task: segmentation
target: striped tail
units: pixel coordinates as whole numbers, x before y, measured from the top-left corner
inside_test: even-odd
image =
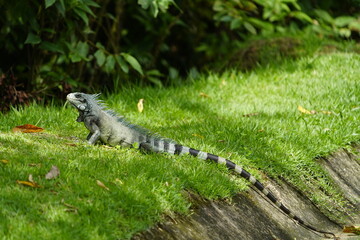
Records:
[[[140,143],[140,148],[148,150],[155,152],[166,152],[175,155],[189,154],[200,159],[205,160],[210,160],[215,162],[219,164],[224,164],[229,170],[233,170],[241,176],[250,182],[270,200],[274,204],[284,213],[290,218],[294,220],[305,228],[325,235],[325,237],[336,239],[336,237],[334,233],[319,230],[312,226],[304,222],[302,219],[295,215],[275,197],[271,191],[267,189],[264,185],[248,172],[233,162],[229,160],[216,155],[211,154],[170,142],[166,140],[162,139],[149,139],[149,141],[145,143]],[[331,234],[331,237],[327,236]]]

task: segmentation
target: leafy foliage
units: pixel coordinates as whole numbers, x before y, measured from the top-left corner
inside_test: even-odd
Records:
[[[123,0],[119,1],[109,0],[46,0],[42,1],[26,0],[1,1],[0,7],[7,10],[0,17],[0,52],[3,57],[0,61],[0,73],[11,72],[17,79],[16,90],[25,92],[30,96],[39,96],[39,92],[48,95],[58,95],[77,89],[83,89],[101,91],[108,90],[115,91],[126,82],[137,84],[149,83],[159,87],[166,85],[182,83],[181,77],[189,74],[193,75],[219,59],[227,59],[235,49],[239,49],[243,41],[255,35],[263,36],[290,31],[294,32],[304,27],[310,31],[323,35],[338,37],[352,37],[360,31],[360,24],[355,12],[360,7],[359,0],[345,0],[346,6],[335,12],[339,5],[336,1],[331,1],[327,4],[306,0],[222,0],[208,1],[204,0],[184,1],[164,0]]]
[[[166,12],[168,9],[170,4],[174,4],[173,0],[138,0],[138,3],[145,9],[150,9],[150,10],[154,17],[157,17],[159,13],[159,9],[162,12]]]
[[[296,0],[265,0],[267,1],[259,0],[231,0],[229,1],[217,0],[214,5],[214,9],[217,13],[214,18],[220,22],[229,23],[231,30],[239,29],[248,31],[252,34],[258,34],[259,30],[263,33],[273,33],[277,31],[283,32],[286,25],[290,20],[295,19],[311,23],[312,19],[308,15],[301,11],[301,8]]]
[[[327,35],[344,37],[348,38],[351,36],[352,32],[356,32],[360,33],[360,19],[357,18],[352,16],[340,16],[335,18],[331,16],[328,12],[325,11],[320,9],[315,9],[314,12],[318,18],[318,22],[313,26],[314,30],[320,33]]]
[[[139,75],[144,75],[141,66],[135,57],[126,52],[120,52],[116,42],[118,36],[110,37],[112,47],[104,46],[100,41],[96,41],[97,35],[104,34],[116,34],[116,24],[114,28],[100,33],[101,24],[104,16],[95,17],[101,10],[105,13],[105,8],[101,9],[99,4],[91,0],[68,1],[60,0],[47,0],[43,3],[36,1],[30,1],[22,0],[15,3],[9,2],[2,2],[3,7],[7,9],[6,14],[1,17],[2,24],[0,43],[3,47],[2,52],[6,55],[12,57],[11,61],[3,59],[0,66],[5,69],[13,68],[17,74],[30,80],[28,86],[22,86],[27,89],[43,90],[57,88],[61,91],[71,88],[83,88],[87,86],[92,87],[95,80],[90,78],[84,81],[84,75],[93,75],[95,70],[109,74],[121,71],[127,75],[132,67]],[[118,21],[109,11],[106,15],[107,20],[111,19],[114,23]],[[153,2],[152,6],[159,4],[164,8],[164,3]],[[96,17],[100,22],[95,22]],[[96,32],[92,30],[95,26]]]

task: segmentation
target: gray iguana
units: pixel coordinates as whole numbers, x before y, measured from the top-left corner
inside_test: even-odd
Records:
[[[129,147],[133,146],[137,143],[140,150],[155,152],[166,152],[174,155],[189,154],[203,160],[210,160],[220,164],[224,164],[229,170],[233,170],[241,176],[250,182],[284,213],[289,217],[304,227],[313,231],[326,235],[330,235],[335,238],[334,233],[319,230],[303,221],[302,219],[295,215],[276,198],[271,191],[264,187],[264,185],[248,172],[233,162],[229,160],[219,156],[201,151],[178,144],[171,140],[163,138],[157,135],[153,134],[149,131],[138,126],[127,122],[124,118],[119,116],[114,112],[105,109],[104,105],[98,99],[98,94],[94,95],[76,92],[67,95],[67,100],[78,110],[79,114],[77,121],[84,122],[85,126],[90,132],[87,138],[88,144],[94,144],[99,140],[104,143],[112,146],[119,145]]]

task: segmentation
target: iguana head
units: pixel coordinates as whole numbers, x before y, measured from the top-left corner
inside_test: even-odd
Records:
[[[79,122],[83,121],[83,117],[85,113],[89,113],[98,107],[99,107],[98,103],[97,98],[100,94],[87,94],[78,92],[74,92],[67,95],[67,100],[78,110],[80,114],[77,120]]]
[[[76,108],[80,111],[89,111],[91,107],[90,105],[89,107],[90,99],[91,95],[83,93],[75,92],[76,93],[71,93],[67,95],[67,100]]]

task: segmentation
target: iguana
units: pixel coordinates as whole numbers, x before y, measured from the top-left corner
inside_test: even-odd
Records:
[[[140,150],[155,152],[164,152],[175,155],[188,154],[203,160],[210,160],[220,164],[224,164],[229,170],[233,170],[241,176],[250,182],[260,191],[275,205],[290,218],[294,220],[307,229],[323,234],[327,237],[336,238],[334,233],[319,230],[312,226],[306,223],[299,217],[295,215],[276,198],[273,193],[247,171],[233,162],[222,157],[178,144],[175,141],[163,138],[139,126],[129,123],[122,117],[118,116],[115,112],[105,109],[105,106],[98,99],[99,94],[88,94],[77,92],[67,94],[67,100],[78,110],[79,114],[77,121],[84,122],[85,126],[90,132],[87,138],[88,144],[94,144],[99,140],[104,143],[112,146],[119,145],[127,147],[132,147],[136,145]]]

